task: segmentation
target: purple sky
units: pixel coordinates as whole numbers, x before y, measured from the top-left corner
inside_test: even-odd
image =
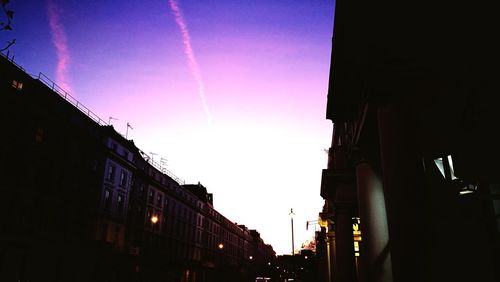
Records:
[[[291,239],[289,211],[293,206],[295,213],[295,247],[314,236],[314,230],[305,231],[306,220],[316,220],[323,203],[319,195],[321,170],[326,167],[326,155],[322,150],[328,148],[331,138],[331,124],[325,117],[334,5],[334,0],[202,0],[89,1],[69,0],[12,0],[10,6],[15,12],[12,34],[1,34],[2,43],[13,35],[18,42],[9,50],[15,57],[15,61],[31,73],[43,72],[107,122],[110,115],[115,129],[125,134],[127,121],[132,127],[127,135],[145,152],[154,152],[154,159],[166,158],[168,170],[190,183],[200,182],[213,192],[215,208],[231,220],[258,230],[265,241],[273,245],[278,254],[291,253]]]

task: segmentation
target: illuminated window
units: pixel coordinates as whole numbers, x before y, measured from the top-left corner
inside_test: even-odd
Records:
[[[12,87],[19,91],[21,91],[23,87],[23,83],[16,80],[13,80],[12,85]]]
[[[434,160],[434,162],[436,166],[439,170],[443,177],[445,177],[445,173],[444,169],[443,160],[442,158],[438,158]]]
[[[434,159],[434,163],[443,177],[445,179],[452,182],[457,189],[459,189],[459,194],[464,195],[473,193],[477,191],[477,184],[473,183],[469,183],[461,179],[458,179],[455,175],[453,160],[451,155],[447,155],[446,157]]]
[[[454,180],[458,178],[455,176],[453,164],[452,157],[453,156],[449,155],[447,157],[449,163],[451,175],[451,179]]]
[[[440,158],[434,159],[434,162],[441,174],[444,178],[453,180],[457,179],[454,172],[453,162],[452,157],[453,156],[449,155],[444,158]]]

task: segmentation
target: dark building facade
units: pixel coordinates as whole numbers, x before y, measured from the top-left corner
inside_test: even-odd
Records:
[[[333,133],[327,169],[323,171],[321,195],[326,201],[321,215],[327,226],[324,252],[326,281],[500,281],[500,180],[499,176],[500,139],[496,133],[499,96],[498,71],[498,45],[492,36],[499,25],[498,20],[489,4],[469,4],[452,1],[425,2],[361,1],[336,0],[329,88],[326,117],[333,122]],[[359,264],[353,248],[353,221],[359,219],[361,233]]]
[[[252,281],[263,266],[274,260],[275,254],[271,246],[264,243],[257,232],[232,222],[214,209],[212,196],[202,184],[187,185],[161,166],[115,130],[42,74],[33,77],[3,55],[0,58],[0,96],[1,102],[0,120],[3,124],[0,148],[0,281],[218,281],[222,277],[228,281]]]
[[[321,281],[319,268],[318,258],[313,250],[302,249],[301,252],[293,255],[282,255],[277,257],[276,265],[272,267],[273,271],[271,277],[275,281],[295,281],[312,282]]]

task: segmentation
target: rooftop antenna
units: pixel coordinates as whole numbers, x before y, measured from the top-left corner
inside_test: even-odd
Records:
[[[151,155],[151,161],[154,162],[154,155],[157,155],[157,153],[149,152]]]
[[[129,128],[132,129],[134,128],[127,122],[126,137],[127,140],[128,138],[128,130]]]
[[[118,120],[118,119],[111,116],[109,116],[108,123],[108,125],[111,125],[111,121],[114,120]]]
[[[161,157],[160,162],[160,166],[163,173],[166,173],[166,165],[168,160],[165,158]]]

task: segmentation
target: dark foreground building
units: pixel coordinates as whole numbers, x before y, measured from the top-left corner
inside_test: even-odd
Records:
[[[500,281],[500,169],[499,105],[499,44],[494,35],[498,32],[499,19],[492,4],[484,2],[430,1],[359,1],[337,0],[336,4],[330,77],[326,117],[334,123],[328,166],[323,172],[321,195],[325,200],[322,217],[327,226],[324,252],[324,281],[346,282],[357,281]],[[353,219],[359,219],[361,231],[360,254],[358,262],[353,247]]]
[[[2,125],[0,144],[0,281],[232,281],[252,281],[276,257],[272,247],[264,243],[258,232],[232,222],[214,209],[212,195],[200,184],[187,185],[153,160],[115,130],[42,74],[33,77],[2,55],[0,59],[0,121]]]

